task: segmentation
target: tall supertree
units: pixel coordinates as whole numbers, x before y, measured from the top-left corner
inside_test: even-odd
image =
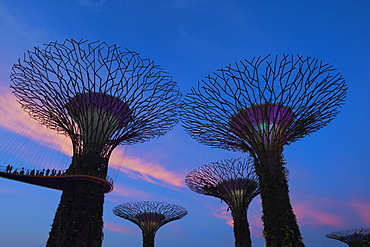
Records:
[[[142,233],[143,243],[143,247],[154,247],[155,237],[157,231],[164,225],[172,221],[180,219],[187,215],[188,213],[186,209],[180,206],[166,203],[165,202],[148,201],[138,202],[125,203],[117,206],[112,210],[115,215],[128,220],[134,223],[141,229]]]
[[[259,194],[258,187],[258,179],[254,171],[252,159],[243,160],[237,159],[224,160],[201,166],[188,174],[185,180],[186,185],[192,190],[197,193],[214,197],[219,198],[229,206],[234,224],[235,247],[251,247],[252,244],[247,214],[248,207],[252,200]]]
[[[370,228],[353,228],[355,229],[351,229],[333,232],[324,236],[328,238],[338,240],[347,244],[351,247],[370,247]]]
[[[106,178],[109,158],[114,148],[120,144],[127,145],[146,141],[164,134],[176,124],[180,94],[176,84],[169,75],[150,60],[141,58],[139,54],[126,49],[122,51],[115,45],[110,46],[103,42],[78,41],[71,39],[62,43],[52,42],[41,48],[37,47],[32,51],[27,51],[23,60],[14,65],[11,77],[13,92],[24,109],[32,118],[70,138],[73,146],[73,157],[66,174],[78,174],[65,182],[60,202],[54,219],[47,246],[101,246],[103,235],[102,231],[103,223],[104,182]]]
[[[219,70],[198,83],[198,87],[192,88],[185,98],[183,125],[191,137],[204,144],[229,150],[247,152],[254,158],[254,164],[259,180],[263,211],[264,233],[267,246],[279,247],[284,246],[304,246],[296,219],[290,202],[286,168],[283,156],[284,146],[296,141],[312,133],[325,126],[337,115],[344,101],[347,89],[344,78],[331,66],[317,59],[296,55],[285,55],[273,57],[256,57],[249,61],[244,60],[231,64],[225,68]]]

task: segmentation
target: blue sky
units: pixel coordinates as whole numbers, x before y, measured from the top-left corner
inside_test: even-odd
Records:
[[[357,227],[370,227],[370,197],[369,193],[370,153],[370,131],[368,127],[370,120],[370,77],[368,72],[370,67],[370,2],[366,0],[346,1],[341,0],[313,1],[189,0],[137,0],[133,1],[107,0],[23,1],[0,1],[0,110],[2,139],[0,165],[21,163],[28,167],[40,166],[43,162],[63,169],[69,164],[68,141],[50,131],[45,130],[23,113],[11,94],[8,86],[12,66],[26,51],[53,41],[63,42],[67,38],[105,41],[140,53],[142,57],[152,59],[172,75],[184,94],[201,79],[216,70],[236,61],[271,54],[297,54],[315,57],[333,65],[345,78],[349,88],[345,104],[337,118],[325,128],[287,147],[284,152],[290,174],[290,184],[291,199],[307,247],[317,247],[346,246],[340,242],[325,238],[325,234],[339,230]],[[227,247],[234,245],[230,216],[225,204],[214,198],[196,194],[185,186],[183,180],[187,173],[201,165],[227,158],[247,156],[241,153],[234,153],[204,146],[191,139],[178,124],[174,129],[164,136],[146,143],[120,148],[116,153],[112,167],[121,167],[121,172],[112,169],[112,175],[115,179],[115,190],[106,196],[104,216],[105,226],[103,247],[141,246],[141,234],[139,228],[130,222],[115,216],[112,212],[113,207],[121,203],[145,200],[157,200],[180,205],[188,209],[189,214],[182,219],[164,226],[157,232],[156,245],[164,247],[206,246]],[[0,179],[0,211],[2,218],[0,225],[0,243],[7,247],[33,246],[44,246],[62,192],[8,180]],[[263,246],[260,201],[258,197],[252,202],[248,212],[252,231],[253,246]]]

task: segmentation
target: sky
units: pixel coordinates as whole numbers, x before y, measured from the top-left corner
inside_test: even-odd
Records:
[[[185,94],[207,75],[236,61],[271,54],[297,54],[317,58],[332,65],[345,77],[348,87],[346,101],[339,114],[329,125],[285,148],[284,154],[289,172],[290,197],[306,247],[326,247],[347,246],[341,242],[326,238],[324,234],[351,228],[370,227],[370,142],[370,131],[368,125],[370,121],[370,77],[368,72],[370,67],[370,0],[313,0],[309,1],[295,0],[242,0],[137,0],[133,1],[117,0],[56,0],[13,1],[0,0],[0,135],[3,141],[0,145],[0,165],[10,164],[14,166],[67,168],[70,161],[70,145],[67,139],[33,121],[20,107],[9,88],[12,65],[27,51],[53,41],[62,42],[66,39],[86,39],[90,41],[100,40],[140,53],[143,58],[149,58],[168,72],[179,85],[181,92]],[[141,232],[136,225],[113,214],[112,209],[119,204],[134,201],[161,201],[185,207],[190,213],[182,219],[163,226],[157,233],[155,246],[168,247],[208,246],[217,247],[231,247],[234,243],[231,217],[226,205],[215,198],[197,194],[186,187],[183,179],[192,170],[202,165],[224,159],[244,157],[248,158],[247,154],[212,148],[198,143],[187,135],[179,123],[174,129],[163,136],[145,143],[117,148],[111,159],[111,176],[115,179],[114,191],[106,195],[104,207],[104,247],[141,246]],[[0,241],[2,247],[45,246],[61,193],[62,192],[0,178]],[[254,247],[263,246],[260,198],[252,200],[248,213]]]

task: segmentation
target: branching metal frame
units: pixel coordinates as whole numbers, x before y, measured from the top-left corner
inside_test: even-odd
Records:
[[[12,83],[11,87],[23,108],[33,118],[50,128],[71,137],[76,154],[82,152],[82,139],[79,127],[66,109],[70,99],[79,94],[90,93],[98,93],[112,96],[126,104],[131,111],[131,119],[126,125],[111,135],[106,143],[102,156],[108,156],[117,144],[132,144],[145,141],[164,134],[171,129],[178,121],[178,108],[181,95],[176,84],[168,74],[150,60],[141,58],[139,54],[128,50],[121,51],[116,45],[109,46],[103,42],[95,42],[89,43],[85,40],[78,41],[71,39],[62,43],[52,42],[41,48],[35,47],[33,51],[27,51],[23,60],[14,65],[11,77]],[[98,116],[97,121],[108,121],[102,116]]]
[[[132,222],[138,226],[142,231],[143,243],[142,247],[154,247],[155,235],[159,228],[168,223],[172,221],[180,219],[187,215],[188,211],[184,208],[180,206],[166,203],[165,202],[149,201],[144,201],[138,202],[125,203],[117,206],[112,210],[115,215],[128,220]]]
[[[254,171],[253,163],[252,159],[243,159],[240,158],[236,159],[228,159],[204,165],[190,172],[185,179],[185,184],[193,191],[200,194],[216,197],[226,202],[231,209],[247,208],[252,200],[259,194],[258,185],[258,179]]]
[[[370,228],[353,228],[355,229],[350,229],[339,231],[333,232],[324,236],[328,237],[327,238],[338,240],[347,244],[351,244],[353,242],[359,242],[364,245],[357,245],[360,246],[365,246],[363,242],[363,241],[367,240],[366,245],[367,243],[370,247]]]
[[[14,65],[11,76],[13,92],[24,109],[33,118],[42,124],[71,138],[73,149],[72,163],[65,175],[81,174],[82,178],[66,180],[60,203],[57,210],[47,244],[47,246],[101,246],[102,241],[104,186],[97,180],[86,179],[88,174],[96,173],[101,178],[106,179],[109,157],[114,148],[120,144],[126,145],[146,141],[164,134],[177,123],[181,96],[176,84],[168,74],[150,60],[141,58],[139,54],[128,50],[121,51],[116,45],[109,46],[103,42],[88,42],[84,40],[77,41],[72,39],[62,43],[52,42],[41,48],[37,47],[32,51],[26,52],[23,60]]]
[[[245,60],[231,64],[225,68],[219,70],[198,83],[197,88],[192,88],[185,98],[185,103],[183,115],[183,126],[192,138],[203,144],[234,151],[252,151],[253,147],[241,137],[230,131],[230,122],[235,114],[245,108],[266,103],[285,106],[294,113],[294,122],[286,128],[282,146],[296,141],[310,134],[327,125],[339,113],[339,108],[343,105],[347,87],[344,78],[331,66],[315,58],[290,55],[273,57],[269,56],[263,57],[256,57],[249,61]]]
[[[250,235],[249,224],[247,214],[247,210],[251,202],[259,193],[259,184],[258,179],[254,171],[253,163],[252,159],[240,159],[227,159],[202,166],[190,172],[185,179],[185,184],[192,190],[197,193],[215,197],[225,201],[231,211],[234,227],[235,247],[251,247],[252,243]]]
[[[199,142],[210,146],[235,151],[248,152],[254,159],[255,170],[259,180],[259,189],[262,201],[264,229],[264,235],[267,247],[280,246],[304,246],[295,215],[290,204],[289,191],[283,154],[284,146],[296,141],[312,133],[325,126],[339,113],[339,108],[343,105],[347,89],[344,78],[331,66],[317,59],[295,55],[256,57],[249,61],[245,60],[234,63],[218,71],[199,82],[197,87],[192,89],[185,97],[182,117],[183,126],[190,136]]]
[[[180,219],[187,215],[188,213],[186,209],[180,206],[163,202],[151,201],[143,201],[141,202],[135,202],[125,203],[117,206],[112,210],[115,215],[128,220],[134,223],[139,226],[143,230],[149,226],[144,223],[148,223],[137,218],[138,215],[149,214],[154,214],[164,216],[160,218],[156,227],[156,231],[162,226],[172,221]]]

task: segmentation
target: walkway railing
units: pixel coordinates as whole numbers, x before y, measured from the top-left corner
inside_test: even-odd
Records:
[[[113,185],[113,180],[110,176],[106,175],[102,172],[86,169],[68,169],[64,170],[48,169],[39,169],[41,170],[33,169],[26,169],[23,167],[19,168],[21,167],[14,168],[13,166],[10,165],[6,166],[0,166],[0,172],[4,172],[6,173],[23,175],[28,176],[37,176],[42,177],[49,176],[66,176],[81,175],[85,175],[100,178],[106,180],[111,184]]]

